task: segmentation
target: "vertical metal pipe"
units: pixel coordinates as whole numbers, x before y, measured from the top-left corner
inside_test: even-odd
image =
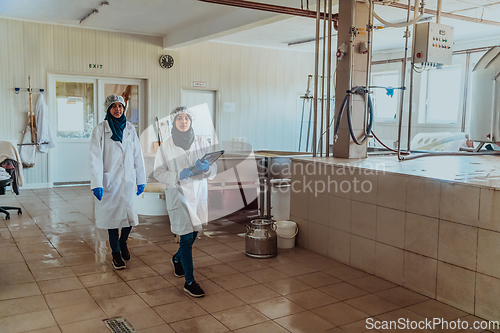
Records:
[[[370,135],[371,133],[366,133],[367,125],[367,121],[369,114],[369,106],[368,102],[369,96],[369,90],[371,79],[371,71],[372,49],[372,45],[373,13],[373,5],[372,0],[368,0],[369,4],[369,12],[367,30],[368,43],[367,60],[366,84],[365,86],[366,90],[365,99],[365,114],[364,119],[365,135]]]
[[[353,88],[354,64],[354,51],[355,37],[356,7],[356,0],[351,0],[351,13],[350,24],[351,22],[350,31],[349,56],[349,64],[350,68],[349,75],[349,91]],[[347,111],[352,116],[353,98],[353,94],[349,94],[349,108]]]
[[[437,8],[436,23],[440,23],[441,16],[442,0],[438,0],[437,4]]]
[[[465,132],[466,121],[467,113],[468,85],[469,78],[470,64],[470,52],[466,52],[466,59],[464,87],[463,102],[462,118],[461,125],[461,132]]]
[[[315,53],[315,78],[314,97],[313,101],[314,105],[314,110],[313,133],[313,140],[312,144],[313,152],[313,157],[317,157],[317,149],[316,145],[317,141],[317,114],[318,110],[317,106],[318,100],[318,75],[319,69],[318,71],[319,61],[319,41],[320,35],[319,37],[320,17],[320,0],[317,0],[316,7],[316,30]]]
[[[407,152],[409,153],[411,150],[411,129],[412,123],[413,101],[413,91],[414,73],[413,66],[414,68],[415,46],[415,40],[416,22],[413,26],[412,47],[412,54],[410,72],[409,106],[408,125],[408,133]],[[420,5],[420,0],[415,0],[414,5],[414,18],[418,17],[418,9]]]
[[[271,182],[272,175],[271,174],[271,158],[266,156],[267,181],[265,182],[267,183],[266,194],[267,218],[271,220],[272,216],[271,209],[272,211],[271,202],[271,193],[272,189]]]
[[[259,194],[260,214],[259,214],[261,218],[265,218],[265,198],[264,198],[266,191],[265,193],[265,188],[264,177],[265,177],[268,170],[266,170],[265,163],[265,157],[264,157],[260,159],[259,178]]]
[[[331,59],[332,47],[332,0],[328,0],[328,44],[327,51],[328,49],[327,72],[327,86],[326,123],[326,141],[325,156],[328,157],[329,155],[330,137],[330,133],[329,129],[330,121],[331,91],[331,68],[332,63]]]
[[[325,106],[325,73],[326,51],[326,41],[327,37],[326,35],[327,31],[326,26],[327,21],[326,16],[324,16],[323,23],[323,40],[322,61],[322,65],[321,88],[321,105],[320,128],[320,137],[319,142],[321,143],[319,148],[320,156],[323,157],[323,147],[324,143],[323,138],[324,110]],[[324,0],[324,14],[327,10],[327,0]]]
[[[398,136],[398,160],[400,161],[403,159],[401,155],[401,142],[402,126],[402,122],[404,106],[404,89],[401,90],[399,119]],[[405,52],[402,64],[401,86],[405,87],[406,69],[408,50],[409,28],[407,25],[405,32]],[[410,0],[408,0],[407,22],[410,21],[410,17],[411,5]]]

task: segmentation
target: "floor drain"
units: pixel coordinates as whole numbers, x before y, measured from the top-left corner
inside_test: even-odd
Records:
[[[104,319],[103,321],[108,328],[109,328],[111,332],[116,333],[136,333],[136,332],[132,326],[126,319],[119,317],[113,317],[115,318]]]

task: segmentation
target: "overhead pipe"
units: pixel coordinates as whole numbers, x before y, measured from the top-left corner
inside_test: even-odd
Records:
[[[441,12],[440,15],[441,17],[445,17],[469,22],[485,24],[489,25],[500,26],[500,22],[494,21],[475,18],[456,14],[451,13]],[[406,5],[398,3],[391,3],[387,6],[408,10],[408,5]],[[425,7],[424,14],[437,15],[437,11],[426,8]],[[414,6],[412,6],[411,10],[414,10]]]
[[[306,10],[297,8],[276,5],[256,2],[239,0],[197,0],[202,2],[211,3],[236,7],[248,9],[258,10],[277,13],[303,17],[313,18],[317,18],[317,11]],[[338,27],[338,14],[334,14],[333,21],[334,19],[334,27],[337,31]],[[319,19],[328,19],[326,13],[319,13]]]

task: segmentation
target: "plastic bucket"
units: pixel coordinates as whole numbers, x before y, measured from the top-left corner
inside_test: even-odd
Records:
[[[298,227],[296,223],[292,221],[276,221],[276,232],[278,237],[277,242],[277,248],[284,248],[286,249],[295,247],[295,237],[298,232]]]

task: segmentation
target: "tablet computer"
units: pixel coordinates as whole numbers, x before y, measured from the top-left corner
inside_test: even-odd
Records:
[[[211,165],[219,158],[224,154],[224,150],[219,150],[221,151],[217,151],[208,153],[206,153],[200,160],[206,159],[209,164],[210,165]],[[197,169],[193,166],[189,169],[192,171],[193,175],[201,174],[203,172],[196,170]]]
[[[221,151],[210,152],[212,153],[207,153],[200,159],[202,160],[204,159],[208,161],[209,165],[211,165],[219,158],[224,154],[224,150],[219,150]]]

